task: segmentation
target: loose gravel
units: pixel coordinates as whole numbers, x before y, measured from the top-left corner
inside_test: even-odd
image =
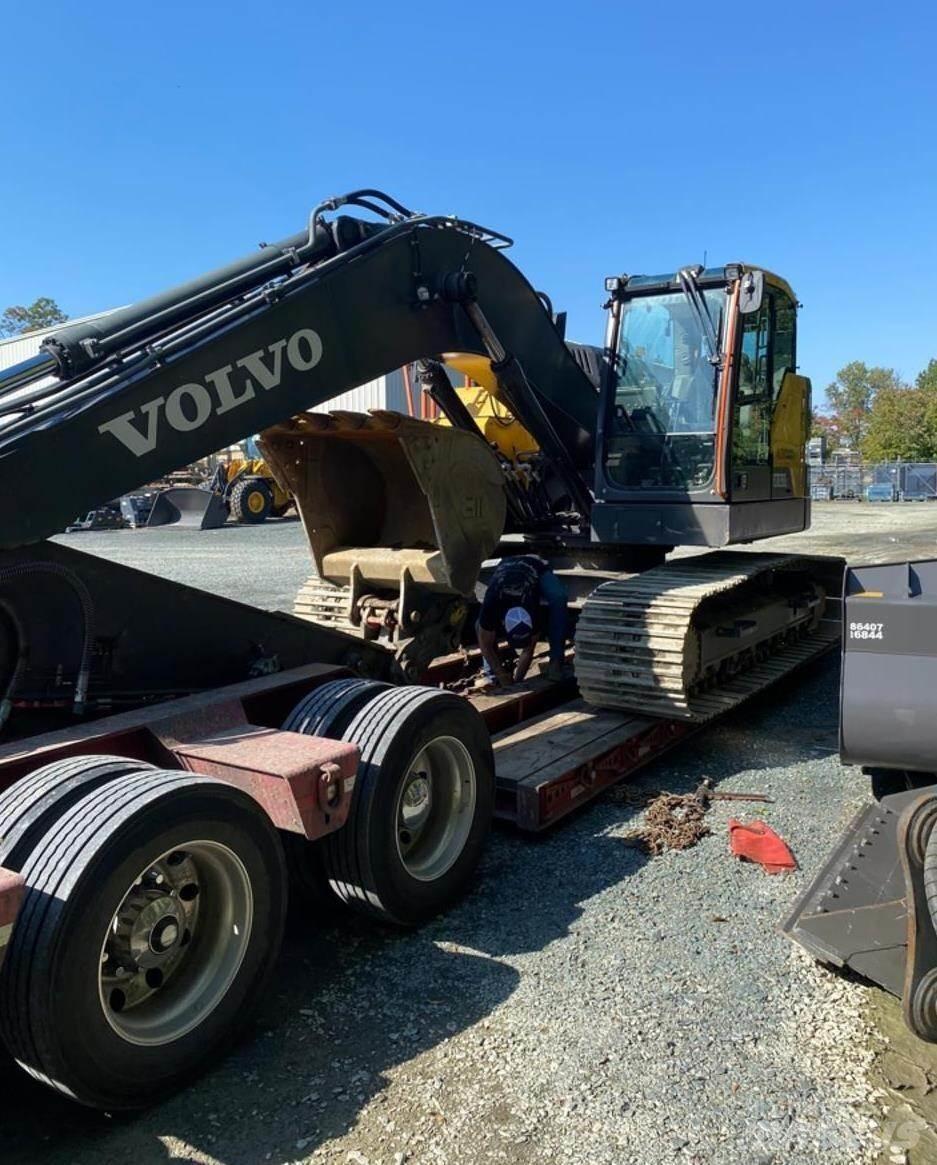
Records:
[[[720,789],[766,793],[773,805],[714,802],[705,819],[713,832],[690,849],[650,856],[631,836],[644,825],[641,802],[607,796],[538,840],[498,828],[485,855],[479,887],[452,910],[416,933],[399,933],[342,916],[293,920],[279,973],[252,1035],[209,1075],[157,1109],[134,1117],[111,1118],[69,1106],[17,1074],[6,1080],[0,1161],[71,1165],[178,1160],[227,1165],[324,1161],[368,1165],[559,1162],[570,1165],[654,1165],[663,1162],[853,1165],[878,1159],[881,1106],[866,1079],[876,1043],[865,1015],[870,989],[822,970],[777,932],[777,923],[813,875],[868,792],[863,777],[837,763],[836,660],[829,660],[700,734],[643,773],[635,791],[692,792],[706,776]],[[267,606],[285,606],[307,570],[297,526],[199,535],[83,535],[70,541],[92,551],[104,539],[146,568],[158,544],[160,571]],[[773,878],[728,854],[729,817],[763,817],[789,842],[802,868]]]
[[[777,705],[763,698],[645,772],[638,788],[690,792],[707,776],[721,789],[767,793],[775,803],[751,808],[789,840],[803,871],[774,878],[728,855],[727,820],[747,810],[737,802],[715,802],[706,817],[714,833],[689,850],[650,856],[629,837],[643,823],[639,807],[608,797],[537,841],[498,829],[486,854],[480,887],[446,915],[411,935],[336,916],[310,928],[295,918],[275,991],[260,1016],[258,1032],[212,1074],[152,1113],[118,1121],[77,1111],[23,1081],[12,1082],[13,1108],[20,1116],[2,1155],[3,1161],[88,1165],[100,1162],[181,1160],[239,1165],[257,1162],[450,1163],[555,1161],[591,1165],[670,1162],[823,1162],[841,1165],[874,1160],[879,1145],[865,1073],[872,1055],[862,1010],[867,989],[823,971],[776,932],[777,922],[866,795],[861,777],[840,767],[835,755],[835,663],[830,661],[781,692]]]

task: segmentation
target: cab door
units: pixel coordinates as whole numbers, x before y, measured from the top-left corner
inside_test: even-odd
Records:
[[[729,485],[731,502],[762,501],[791,497],[793,482],[786,466],[775,475],[774,452],[779,446],[776,421],[780,421],[779,405],[783,398],[785,460],[791,427],[791,408],[797,415],[797,427],[802,428],[803,406],[794,404],[794,398],[802,399],[804,393],[792,390],[790,381],[796,367],[795,340],[796,305],[782,289],[766,283],[760,307],[754,312],[742,315],[737,363],[738,371],[732,418]]]

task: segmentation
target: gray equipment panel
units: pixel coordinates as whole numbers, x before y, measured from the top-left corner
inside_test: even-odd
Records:
[[[844,587],[843,663],[840,704],[841,756],[845,763],[929,772],[937,771],[937,733],[934,716],[937,709],[937,559],[847,569]]]

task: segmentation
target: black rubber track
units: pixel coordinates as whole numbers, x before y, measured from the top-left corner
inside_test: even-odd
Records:
[[[35,845],[23,868],[27,891],[0,974],[0,1032],[13,1055],[34,1078],[88,1105],[111,1109],[140,1107],[161,1098],[210,1061],[240,1030],[272,971],[281,939],[285,909],[285,870],[278,834],[250,797],[225,783],[179,771],[149,769],[119,776],[75,802]],[[255,925],[252,941],[227,995],[199,1026],[172,1045],[137,1049],[110,1032],[97,995],[86,991],[74,1003],[66,997],[88,981],[89,959],[96,986],[99,954],[93,948],[106,931],[107,921],[134,876],[121,867],[136,869],[158,856],[155,846],[182,844],[189,828],[250,839],[252,854],[242,849],[238,856],[254,865]],[[119,1068],[101,1050],[108,1040],[128,1062]],[[86,921],[101,913],[104,925]]]
[[[322,858],[333,890],[344,903],[385,921],[412,927],[433,916],[467,888],[477,864],[492,816],[494,796],[494,764],[490,738],[481,717],[464,698],[436,689],[415,686],[391,689],[376,696],[356,715],[342,736],[359,747],[361,756],[348,822],[342,829],[328,836],[321,842]],[[462,854],[453,867],[434,883],[418,882],[407,874],[396,855],[395,826],[385,805],[378,807],[377,800],[394,796],[418,741],[436,720],[447,726],[444,734],[460,734],[472,755],[476,770],[476,804],[473,825]],[[388,859],[393,867],[393,886],[387,872]]]
[[[331,681],[315,689],[301,700],[283,723],[283,729],[309,735],[338,739],[356,714],[372,699],[389,688],[389,684],[353,677]],[[311,910],[316,914],[321,914],[337,907],[338,901],[329,883],[321,852],[321,842],[311,842],[298,834],[284,833],[283,840],[291,886],[299,913],[306,914]]]
[[[0,865],[19,872],[34,843],[45,833],[49,826],[78,800],[104,783],[134,771],[151,770],[155,767],[143,761],[108,755],[87,755],[60,760],[41,767],[21,778],[0,795]]]

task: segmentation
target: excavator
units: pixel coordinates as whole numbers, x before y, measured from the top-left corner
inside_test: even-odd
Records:
[[[719,683],[785,641],[815,634],[830,585],[822,564],[786,556],[718,553],[663,564],[673,547],[723,547],[804,529],[810,522],[804,456],[810,382],[796,371],[796,299],[784,279],[745,264],[607,279],[607,330],[603,348],[566,343],[561,318],[504,255],[511,239],[463,220],[416,214],[380,192],[360,191],[317,206],[306,231],[161,296],[47,337],[38,356],[6,372],[0,382],[0,474],[34,500],[0,525],[0,546],[19,553],[62,529],[71,515],[253,432],[280,485],[296,499],[316,571],[297,602],[299,613],[390,649],[400,676],[416,680],[432,659],[458,646],[482,562],[494,553],[535,551],[567,569],[581,597],[576,644],[576,678],[585,696],[597,705],[699,719],[720,705]],[[412,361],[423,361],[424,384],[449,422],[448,430],[396,414],[307,413],[355,384]],[[447,364],[487,386],[532,439],[523,461],[507,459],[484,440],[444,370]],[[372,218],[326,215],[348,205],[372,212]]]
[[[0,516],[0,1037],[34,1077],[85,1103],[112,1110],[147,1103],[176,1086],[219,1049],[265,988],[282,932],[286,872],[368,914],[409,926],[434,915],[470,882],[495,802],[495,764],[488,724],[470,699],[413,681],[466,640],[485,562],[510,554],[539,553],[565,576],[575,617],[574,676],[584,700],[624,724],[658,718],[668,740],[731,708],[836,641],[839,561],[727,549],[806,528],[811,515],[804,460],[811,385],[796,369],[796,297],[783,278],[744,262],[651,275],[614,274],[605,282],[606,330],[601,346],[567,342],[564,318],[506,257],[511,238],[464,219],[418,213],[376,189],[323,200],[300,232],[153,298],[47,336],[38,355],[0,374],[0,487],[31,502]],[[315,569],[292,614],[264,611],[83,553],[52,538],[82,512],[253,434],[280,488],[295,498]],[[346,390],[413,362],[446,424],[391,413],[309,412]],[[515,434],[499,443],[449,376],[470,376]]]

